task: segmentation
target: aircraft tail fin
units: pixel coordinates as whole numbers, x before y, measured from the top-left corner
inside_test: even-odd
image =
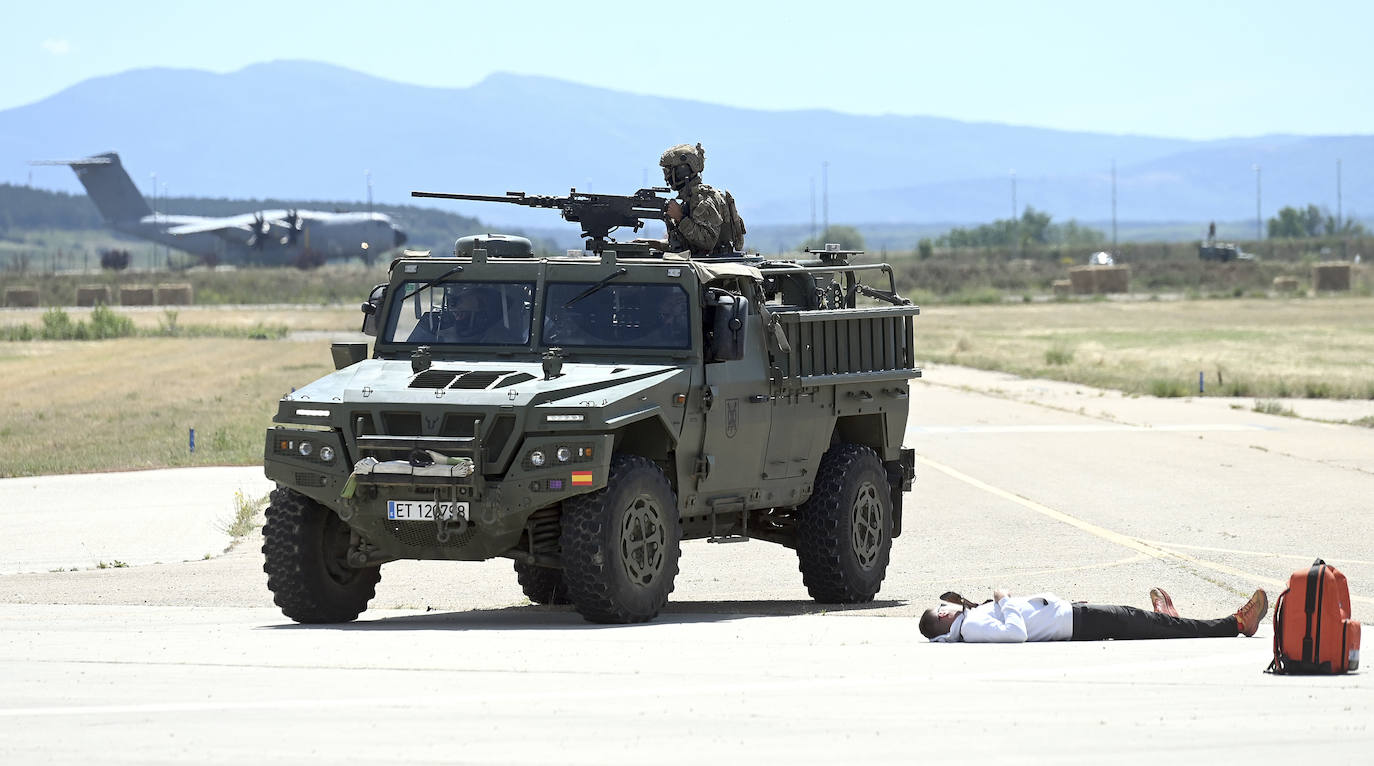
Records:
[[[46,162],[40,164],[58,164],[71,166],[93,202],[107,223],[136,221],[153,212],[123,167],[117,153],[109,152],[82,159]]]

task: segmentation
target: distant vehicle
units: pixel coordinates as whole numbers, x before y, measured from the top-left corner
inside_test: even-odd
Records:
[[[1104,251],[1100,251],[1092,254],[1089,258],[1088,265],[1101,266],[1109,266],[1114,265],[1114,258],[1112,254]]]
[[[1233,260],[1255,260],[1255,255],[1240,250],[1239,246],[1233,243],[1225,243],[1209,240],[1199,244],[1199,259],[1207,261],[1227,262]]]
[[[369,212],[326,212],[306,210],[262,210],[229,217],[170,215],[153,211],[122,166],[118,153],[111,152],[76,160],[43,161],[34,164],[70,165],[108,226],[113,229],[195,255],[210,264],[293,265],[304,268],[318,266],[329,260],[359,257],[370,263],[378,256],[402,246],[407,240],[406,234],[385,214]]]

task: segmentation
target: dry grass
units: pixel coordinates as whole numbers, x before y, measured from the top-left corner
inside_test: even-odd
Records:
[[[294,331],[358,330],[362,316],[356,305],[342,306],[293,306],[271,307],[213,306],[168,307],[111,307],[114,314],[131,319],[139,330],[157,330],[171,323],[184,327],[203,326],[247,330],[260,325],[284,325]],[[45,308],[25,309],[3,308],[0,312],[0,328],[21,325],[40,326]],[[63,309],[74,321],[89,321],[92,309],[68,307]]]
[[[1199,371],[1205,374],[1206,394],[1266,398],[1374,398],[1374,298],[1351,297],[1322,299],[1096,302],[970,306],[934,306],[925,308],[917,324],[918,358],[1074,382],[1135,393],[1172,396],[1196,395]]]
[[[0,414],[0,476],[9,476],[198,465],[253,464],[261,461],[265,430],[281,396],[333,369],[327,343],[230,339],[127,339],[98,341],[0,343],[0,379],[6,380],[6,406]],[[188,431],[196,429],[196,452],[188,452]]]
[[[918,359],[980,367],[1154,395],[1195,395],[1199,370],[1206,374],[1208,394],[1268,399],[1297,396],[1374,398],[1374,298],[1140,302],[1086,302],[926,307],[917,324]],[[126,338],[106,341],[0,342],[0,380],[6,381],[6,407],[0,413],[0,476],[7,476],[213,464],[260,464],[265,431],[282,395],[332,370],[328,342],[223,338]],[[242,327],[277,321],[299,330],[355,330],[359,315],[355,308],[178,309],[177,322]],[[167,320],[162,310],[126,311],[141,327]],[[188,451],[189,428],[196,428],[197,452]],[[0,326],[21,312],[0,311]]]

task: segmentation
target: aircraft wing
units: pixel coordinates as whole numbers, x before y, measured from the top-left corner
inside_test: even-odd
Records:
[[[170,227],[166,233],[176,236],[210,232],[226,232],[233,230],[251,233],[253,227],[260,219],[271,226],[284,225],[284,220],[288,213],[284,210],[268,210],[254,213],[218,218],[211,218],[193,223]]]

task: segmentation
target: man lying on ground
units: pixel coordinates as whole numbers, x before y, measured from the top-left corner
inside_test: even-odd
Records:
[[[941,601],[937,607],[926,610],[920,621],[920,630],[924,636],[935,642],[1003,642],[1010,643],[1034,641],[1183,638],[1253,636],[1268,607],[1267,594],[1260,588],[1234,615],[1213,619],[1189,619],[1179,617],[1168,594],[1160,588],[1151,589],[1154,612],[1127,606],[1071,603],[1049,593],[1016,598],[1006,591],[995,589],[992,601],[977,606]]]

